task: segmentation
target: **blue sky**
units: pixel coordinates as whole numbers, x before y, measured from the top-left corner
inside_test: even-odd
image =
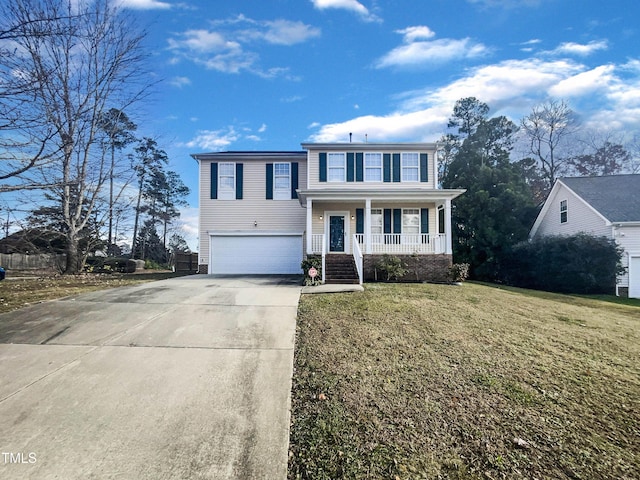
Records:
[[[302,141],[348,141],[351,132],[355,141],[381,142],[388,141],[435,141],[443,134],[455,100],[472,95],[491,106],[491,115],[506,115],[517,123],[534,105],[550,97],[566,100],[579,115],[585,127],[612,129],[630,134],[640,131],[640,4],[634,0],[353,0],[241,0],[227,1],[185,0],[124,0],[122,5],[140,17],[141,24],[148,26],[152,73],[161,81],[152,100],[144,109],[148,119],[138,133],[156,136],[192,193],[183,215],[189,243],[194,247],[197,224],[197,166],[190,153],[229,150],[298,150]]]

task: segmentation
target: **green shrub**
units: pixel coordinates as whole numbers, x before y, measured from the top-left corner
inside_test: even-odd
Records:
[[[596,293],[610,294],[614,293],[617,276],[625,271],[621,266],[622,250],[613,240],[581,233],[573,236],[548,236],[515,245],[507,255],[502,266],[501,277],[504,282],[516,286],[563,293],[597,294]]]
[[[375,268],[385,274],[386,278],[386,281],[395,281],[399,278],[407,274],[408,270],[405,268],[406,266],[399,257],[386,254],[375,264]]]
[[[322,279],[322,257],[318,255],[310,255],[301,262],[301,268],[304,273],[304,281],[305,285],[317,285],[321,283]],[[313,280],[308,274],[308,270],[313,267],[318,271],[317,276]]]

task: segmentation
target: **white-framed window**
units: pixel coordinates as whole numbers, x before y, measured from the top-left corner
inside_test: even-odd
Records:
[[[567,223],[568,219],[568,207],[567,200],[562,200],[560,203],[560,223]]]
[[[346,153],[328,153],[327,158],[327,165],[328,173],[327,178],[329,182],[346,182]]]
[[[236,195],[235,163],[218,163],[218,198],[222,200],[231,200],[235,199]]]
[[[367,182],[381,182],[383,178],[382,167],[383,169],[383,158],[382,153],[364,153],[364,180]]]
[[[273,198],[276,200],[287,200],[291,199],[291,163],[274,163],[274,168],[273,173],[274,177],[273,186],[274,184]]]
[[[418,182],[420,177],[419,176],[419,153],[408,152],[410,153],[401,153],[401,182]]]
[[[376,235],[383,234],[383,213],[382,209],[371,209],[371,233]]]
[[[402,209],[402,235],[415,235],[417,239],[417,237],[420,233],[420,209]]]

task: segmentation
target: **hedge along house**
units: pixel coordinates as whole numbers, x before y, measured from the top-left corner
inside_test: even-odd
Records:
[[[438,189],[436,143],[401,143],[389,144],[367,143],[324,144],[304,143],[305,152],[227,152],[193,155],[200,165],[200,273],[248,274],[301,273],[300,262],[304,256],[319,255],[323,261],[323,280],[337,282],[373,280],[376,276],[375,265],[385,253],[400,257],[410,272],[402,279],[416,281],[446,281],[452,261],[451,201],[465,191]],[[353,278],[343,278],[352,267]]]

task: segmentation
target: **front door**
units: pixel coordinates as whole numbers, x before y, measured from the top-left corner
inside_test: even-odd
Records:
[[[331,215],[329,218],[329,252],[345,252],[345,244],[344,240],[345,232],[345,216],[335,216]]]

